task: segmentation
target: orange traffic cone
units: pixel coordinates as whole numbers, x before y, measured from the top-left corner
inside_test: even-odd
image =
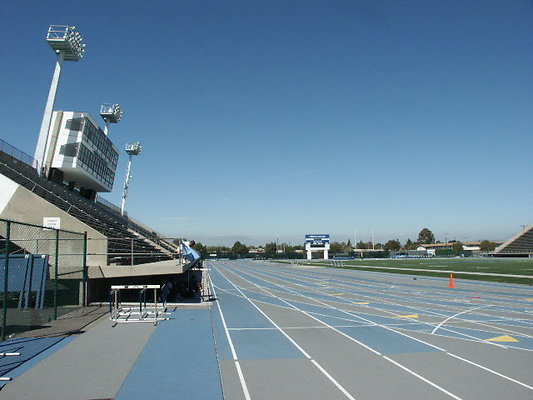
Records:
[[[450,274],[449,287],[450,288],[455,288],[454,283],[454,281],[453,274]]]

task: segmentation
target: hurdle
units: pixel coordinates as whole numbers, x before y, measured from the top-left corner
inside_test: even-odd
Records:
[[[112,285],[109,298],[110,318],[114,323],[113,327],[120,323],[152,323],[156,326],[159,321],[168,320],[165,316],[171,314],[166,312],[166,301],[163,297],[160,307],[158,304],[158,297],[157,290],[161,289],[161,285]],[[132,307],[123,307],[121,299],[121,290],[139,290],[139,297],[138,308]],[[146,295],[148,290],[153,290],[153,304],[148,304]],[[165,286],[162,291],[165,292]]]
[[[346,266],[344,264],[344,260],[334,260],[336,259],[332,260],[332,266],[337,267],[342,267]]]
[[[2,357],[19,356],[22,354],[19,352],[2,352],[0,355]],[[0,382],[12,381],[13,379],[12,377],[2,376],[0,376]]]

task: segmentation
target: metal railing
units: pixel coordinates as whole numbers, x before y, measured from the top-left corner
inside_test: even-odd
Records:
[[[26,153],[18,149],[6,142],[0,139],[0,151],[38,170],[38,162],[34,158],[30,156]]]
[[[104,240],[108,242],[108,252],[89,252],[86,256],[107,256],[110,265],[118,265],[131,266],[151,262],[163,261],[173,259],[180,259],[180,265],[184,264],[181,253],[177,251],[173,252],[168,251],[162,252],[160,251],[144,238],[140,237],[131,238],[117,237],[104,238],[106,239],[88,238],[91,242]]]

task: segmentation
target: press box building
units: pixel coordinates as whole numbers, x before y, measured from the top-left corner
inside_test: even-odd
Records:
[[[71,189],[78,188],[84,197],[94,199],[97,192],[108,192],[112,190],[118,161],[119,153],[117,148],[89,114],[84,112],[62,111],[54,111],[49,131],[46,155],[43,166],[45,174],[53,181],[58,183],[67,182]]]

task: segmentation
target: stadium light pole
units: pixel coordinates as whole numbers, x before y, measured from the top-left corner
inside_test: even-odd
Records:
[[[82,37],[75,26],[59,25],[50,25],[47,34],[46,40],[55,52],[57,56],[56,64],[46,104],[34,157],[37,161],[39,174],[42,175],[46,173],[46,158],[48,147],[49,132],[55,100],[63,64],[64,61],[78,61],[83,57],[85,49],[85,45]]]
[[[119,123],[123,115],[123,111],[120,104],[110,104],[106,103],[101,105],[100,110],[100,116],[104,119],[105,123],[104,133],[107,137],[109,133],[109,123]]]
[[[126,176],[123,188],[122,198],[121,205],[121,215],[124,215],[125,205],[128,194],[129,187],[129,183],[131,178],[131,171],[132,159],[134,155],[138,155],[141,153],[142,149],[140,142],[136,142],[132,144],[127,144],[125,149],[129,157],[127,169]]]

